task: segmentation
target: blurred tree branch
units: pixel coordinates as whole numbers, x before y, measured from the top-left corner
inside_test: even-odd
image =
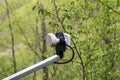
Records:
[[[8,24],[10,31],[11,38],[12,44],[12,51],[13,61],[14,69],[14,73],[18,72],[17,71],[16,67],[17,68],[16,60],[14,47],[15,43],[14,38],[13,30],[10,18],[10,13],[9,9],[8,2],[9,1],[5,0],[5,3],[7,8],[6,8],[8,20],[9,22],[9,26]]]

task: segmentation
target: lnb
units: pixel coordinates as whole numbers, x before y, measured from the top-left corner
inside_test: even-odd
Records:
[[[56,43],[60,43],[64,42],[68,45],[70,45],[70,35],[66,33],[64,33],[60,32],[55,34],[51,33],[48,33],[46,37],[46,44],[49,46],[54,47],[58,44]],[[67,49],[69,49],[68,46]]]

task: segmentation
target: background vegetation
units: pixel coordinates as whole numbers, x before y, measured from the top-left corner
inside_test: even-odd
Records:
[[[59,32],[65,32],[71,35],[72,41],[71,39],[71,44],[75,51],[75,57],[73,61],[69,64],[61,65],[52,64],[45,68],[23,78],[20,80],[120,80],[120,0],[0,0],[0,80],[6,77],[38,62],[42,60],[55,54],[55,50],[47,46],[45,42],[45,35],[50,32],[54,33]],[[71,56],[70,51],[66,51],[65,56],[63,60],[67,60]]]

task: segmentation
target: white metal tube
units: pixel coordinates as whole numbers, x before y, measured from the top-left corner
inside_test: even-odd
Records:
[[[8,77],[3,79],[4,80],[17,80],[35,71],[48,65],[59,60],[61,58],[57,55],[55,55],[53,56],[38,63],[25,69],[14,74]]]

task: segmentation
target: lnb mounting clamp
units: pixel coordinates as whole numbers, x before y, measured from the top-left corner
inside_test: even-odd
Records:
[[[68,49],[70,48],[66,46],[67,45],[65,44],[70,45],[70,35],[65,33],[59,32],[54,35],[53,33],[48,33],[48,35],[46,37],[46,42],[49,46],[54,47],[55,47],[56,51],[56,54],[60,56],[60,58],[63,58],[63,54],[67,48]]]
[[[61,59],[64,57],[64,53],[66,49],[71,49],[72,51],[72,56],[68,61],[64,62],[54,62],[57,64],[64,64],[68,63],[72,61],[74,57],[74,50],[70,45],[70,35],[66,33],[58,32],[60,33],[56,33],[55,35],[52,33],[48,33],[48,35],[46,37],[46,42],[49,46],[54,47],[55,47],[56,52],[57,56],[58,54]]]

